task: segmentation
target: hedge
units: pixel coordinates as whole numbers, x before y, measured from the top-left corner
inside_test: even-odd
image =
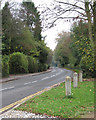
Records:
[[[8,77],[9,75],[9,56],[5,55],[4,57],[3,55],[2,62],[2,77]]]
[[[18,73],[16,74],[21,73],[28,73],[28,63],[27,56],[22,53],[18,52],[14,52],[14,53],[10,55],[10,59],[9,63],[10,67],[10,74],[13,74]]]
[[[28,59],[28,67],[29,73],[39,72],[38,71],[38,64],[36,58],[33,57],[33,56],[29,56],[27,57]]]
[[[35,58],[33,58],[34,62],[34,68],[35,66],[34,71],[34,72],[38,72],[39,67],[38,62],[39,61]]]
[[[46,71],[48,69],[48,65],[47,64],[43,64],[39,63],[39,72]]]

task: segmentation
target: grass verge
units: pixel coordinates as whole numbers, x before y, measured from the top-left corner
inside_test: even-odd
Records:
[[[73,71],[79,73],[81,71],[79,69],[69,68],[63,68],[65,69]]]
[[[59,118],[80,118],[80,115],[83,114],[84,114],[90,111],[94,111],[94,82],[92,81],[85,81],[81,83],[79,81],[78,86],[78,88],[73,88],[73,82],[72,85],[71,93],[72,93],[71,97],[66,97],[65,94],[65,83],[61,83],[60,86],[53,88],[50,90],[43,93],[42,94],[35,97],[27,101],[18,107],[14,109],[17,110],[25,111],[29,112],[43,114],[47,115],[56,116]]]

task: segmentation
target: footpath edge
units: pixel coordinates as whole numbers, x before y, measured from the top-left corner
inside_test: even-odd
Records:
[[[17,75],[13,75],[6,78],[4,78],[0,79],[0,83],[8,82],[11,81],[20,79],[24,77],[30,76],[34,76],[47,73],[51,72],[53,69],[54,68],[51,68],[46,71],[35,73],[29,74]]]

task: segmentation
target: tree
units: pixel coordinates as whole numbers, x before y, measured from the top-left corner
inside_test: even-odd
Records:
[[[95,19],[95,15],[96,16],[94,11],[96,10],[96,2],[95,0],[91,1],[93,0],[82,0],[76,1],[78,0],[70,1],[67,0],[63,1],[59,0],[55,0],[53,4],[52,4],[50,8],[48,6],[45,11],[41,12],[43,13],[43,17],[45,16],[46,19],[45,18],[45,22],[47,20],[48,21],[50,17],[51,21],[50,19],[51,22],[46,22],[48,24],[46,25],[50,27],[49,28],[55,25],[58,20],[63,19],[67,19],[67,21],[71,19],[75,20],[80,19],[88,20],[89,30],[90,41],[92,38],[92,32],[91,28],[92,30],[91,23],[92,23],[91,18],[93,18],[94,19],[94,23],[95,21],[94,17]],[[73,16],[69,14],[71,13],[71,14],[75,12],[76,13],[78,13],[74,16],[74,13],[73,15]]]
[[[11,12],[10,8],[10,4],[8,2],[6,3],[5,4],[5,5],[2,10],[2,29],[3,27],[2,34],[3,32],[2,39],[3,47],[4,49],[2,51],[3,54],[8,54],[8,55],[16,51],[18,50],[16,48],[20,48],[18,46],[18,42],[17,42],[19,38],[20,41],[20,36],[22,32],[23,30],[24,32],[24,25],[20,20],[15,18],[16,17],[12,17],[14,16]],[[21,50],[19,49],[18,49],[19,52]]]
[[[30,31],[32,32],[32,34],[37,41],[40,41],[41,39],[41,32],[42,28],[41,30],[41,24],[39,12],[38,12],[36,7],[35,6],[33,2],[23,2],[21,6],[22,6],[20,10],[19,16],[20,18],[25,24],[26,25],[28,26]]]
[[[70,21],[70,19],[75,20],[83,20],[88,21],[88,27],[90,42],[91,45],[94,53],[95,55],[94,58],[95,56],[94,61],[96,58],[96,52],[95,54],[96,49],[96,2],[95,0],[91,1],[93,0],[77,0],[71,1],[65,0],[63,1],[59,0],[55,0],[53,4],[52,4],[50,8],[48,6],[45,11],[41,12],[44,13],[43,16],[44,18],[44,14],[46,18],[45,21],[47,20],[48,22],[45,23],[49,23],[47,25],[49,28],[54,26],[55,24],[56,26],[56,22],[62,19],[65,20],[63,19],[67,19],[67,21]],[[96,68],[96,62],[94,62],[95,66],[94,69],[95,67],[94,71]],[[94,27],[94,31],[92,33],[92,27]],[[72,17],[72,13],[74,13],[75,13],[75,17],[74,14],[73,15]],[[49,18],[51,19],[49,22]],[[93,36],[94,33],[94,38]],[[66,16],[67,14],[67,18]]]
[[[55,57],[55,60],[60,62],[61,66],[63,66],[63,67],[68,64],[70,63],[70,59],[71,55],[72,54],[70,49],[69,46],[72,41],[71,41],[70,37],[70,33],[63,32],[59,34],[58,33],[58,38],[56,39],[57,43],[57,45],[55,51],[54,50],[55,54],[54,53]]]
[[[3,32],[2,37],[2,42],[5,46],[6,54],[10,54],[11,48],[11,44],[12,36],[11,32],[12,32],[11,28],[12,24],[12,16],[9,8],[9,4],[10,3],[6,2],[4,8],[3,6],[2,15],[2,34]]]
[[[42,42],[39,42],[37,50],[39,51],[39,55],[38,58],[40,63],[42,64],[46,63],[48,54],[48,51],[45,43],[43,42],[45,41],[40,41]]]
[[[86,74],[90,76],[90,75],[92,76],[96,75],[93,73],[95,73],[94,66],[94,52],[90,43],[90,39],[88,35],[88,23],[86,23],[82,21],[79,22],[74,24],[71,30],[72,31],[71,36],[72,42],[70,46],[73,56],[76,58],[75,66],[81,68],[83,71],[85,75],[86,75]]]
[[[96,1],[94,1],[93,7],[93,11],[94,21],[94,25],[93,23],[94,27],[94,46],[95,44],[94,51],[95,51],[96,51],[96,5]],[[94,60],[94,68],[96,71],[96,52],[95,53]]]
[[[53,55],[53,51],[49,48],[47,48],[48,50],[48,54],[46,64],[50,65],[52,62]]]
[[[17,45],[15,49],[15,51],[23,52],[24,54],[29,55],[33,55],[35,52],[35,55],[37,51],[37,47],[36,49],[37,45],[35,39],[29,30],[28,27],[25,27],[20,34],[20,36],[19,34],[16,41]],[[32,53],[32,51],[33,51],[33,52]]]
[[[2,45],[3,47],[2,52],[3,50],[3,55],[9,55],[13,53],[14,54],[19,52],[20,53],[27,55],[31,63],[32,57],[33,59],[33,63],[35,67],[35,71],[38,71],[38,65],[39,67],[39,71],[46,70],[48,67],[48,65],[46,65],[48,57],[47,58],[49,50],[44,42],[45,41],[41,39],[41,24],[39,12],[38,12],[36,7],[35,7],[33,2],[23,2],[22,5],[23,6],[21,10],[18,13],[17,9],[13,6],[14,7],[10,9],[10,4],[7,2],[4,7],[2,11],[3,23],[3,35],[2,39],[3,44]],[[14,14],[17,10],[18,14],[18,16],[14,16],[16,15]],[[20,16],[22,17],[19,17]],[[15,58],[14,59],[15,61]],[[30,64],[29,65],[30,67]]]

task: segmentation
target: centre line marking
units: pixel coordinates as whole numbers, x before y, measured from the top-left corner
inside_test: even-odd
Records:
[[[48,78],[50,77],[46,77],[41,80],[49,79]]]
[[[24,85],[27,85],[31,83],[32,82],[27,82],[29,83],[24,83]]]
[[[1,89],[0,92],[5,90],[9,90],[15,88],[13,85],[12,87]]]
[[[9,88],[3,88],[5,89],[1,89],[0,92],[8,89]]]
[[[33,83],[38,82],[36,81],[32,81],[34,82],[30,82]]]
[[[11,87],[7,88],[9,89],[13,89],[15,87],[13,86]]]

